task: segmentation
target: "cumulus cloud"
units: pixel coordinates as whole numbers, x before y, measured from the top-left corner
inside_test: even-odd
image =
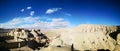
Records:
[[[62,27],[63,28],[69,25],[69,22],[62,20],[60,19],[62,18],[56,19],[57,18],[54,19],[53,17],[51,24],[52,27],[57,28]]]
[[[31,10],[30,15],[33,16],[35,12],[33,10],[32,12]]]
[[[28,6],[30,7],[27,7],[28,10],[32,8],[33,7]]]
[[[55,22],[63,21],[65,19],[61,18],[57,19],[59,18],[53,18],[52,21]]]
[[[21,9],[21,12],[24,12],[24,9]]]
[[[56,12],[61,9],[63,8],[50,8],[52,9],[48,9],[46,12],[46,14],[50,14]]]
[[[43,18],[41,17],[18,17],[20,18],[15,18],[7,22],[3,23],[2,22],[0,28],[41,28],[48,29],[61,28],[69,27],[70,25],[71,24],[67,21],[66,21],[62,18],[47,18],[51,21],[44,21],[40,20]],[[46,20],[45,18],[44,20]]]

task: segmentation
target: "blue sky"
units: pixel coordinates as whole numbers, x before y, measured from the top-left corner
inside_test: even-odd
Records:
[[[0,25],[1,23],[0,27],[3,28],[13,28],[20,27],[24,28],[25,27],[32,28],[30,27],[34,28],[38,27],[39,28],[50,28],[48,27],[55,28],[60,28],[76,26],[82,24],[95,24],[112,25],[120,25],[120,1],[116,0],[0,0]]]

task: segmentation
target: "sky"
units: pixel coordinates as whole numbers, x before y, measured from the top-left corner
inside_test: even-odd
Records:
[[[60,28],[73,27],[77,26],[81,24],[94,24],[111,25],[120,25],[120,1],[118,0],[0,0],[0,28],[47,28],[45,29],[54,28]]]

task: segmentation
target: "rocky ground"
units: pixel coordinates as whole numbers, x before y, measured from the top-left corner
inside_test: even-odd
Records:
[[[32,38],[31,38],[25,35],[29,35],[30,32],[33,35],[33,40],[34,40],[41,43],[49,41],[48,42],[47,47],[41,46],[43,47],[37,47],[39,48],[35,50],[38,51],[88,51],[86,50],[91,51],[98,51],[102,50],[111,51],[120,51],[120,26],[111,26],[99,25],[87,24],[84,24],[80,25],[76,27],[72,28],[68,28],[54,29],[49,30],[45,31],[41,31],[43,30],[39,31],[35,30],[25,31],[27,29],[22,29],[22,31],[17,32],[15,28],[6,35],[13,36],[14,39],[12,39],[13,41],[14,42],[17,40],[16,45],[17,43],[17,48],[10,48],[7,46],[2,45],[12,51],[22,50],[23,51],[32,51],[34,50],[28,47],[28,46],[24,44],[26,42],[21,42],[26,40],[23,40],[23,39],[28,39],[28,37],[31,41]],[[37,35],[41,33],[42,33],[48,38],[46,39],[39,39],[39,42],[37,38],[42,37]],[[1,44],[8,43],[9,45],[10,41],[10,40],[5,40],[4,42],[2,41],[0,42]],[[16,39],[17,37],[22,38],[23,38],[21,41],[21,39]],[[34,38],[35,36],[36,38],[35,40]],[[20,41],[21,43],[18,42]],[[14,44],[16,43],[12,43]],[[2,47],[1,49],[3,49]],[[36,33],[37,32],[39,33]]]

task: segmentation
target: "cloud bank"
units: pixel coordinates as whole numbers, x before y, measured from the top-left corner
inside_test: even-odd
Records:
[[[7,22],[3,23],[2,22],[0,28],[31,28],[29,29],[34,28],[38,28],[49,29],[62,28],[70,27],[70,23],[67,21],[66,21],[62,18],[49,18],[35,17],[17,17],[19,18],[15,18]],[[43,20],[44,20],[44,21],[43,22]]]
[[[2,23],[0,23],[0,28],[29,28],[27,29],[31,28],[29,29],[34,28],[36,29],[37,28],[41,29],[39,28],[47,29],[51,29],[60,28],[64,28],[71,27],[70,22],[69,22],[62,18],[58,18],[50,17],[52,18],[44,17],[39,17],[41,16],[35,17],[33,16],[35,12],[33,11],[35,10],[31,11],[31,9],[29,14],[31,15],[28,17],[16,17],[12,19],[9,21]],[[46,14],[50,14],[58,11],[62,9],[63,8],[50,8],[52,9],[48,9],[46,12]],[[28,7],[25,9],[21,9],[21,12],[23,12],[27,9],[28,10],[32,8],[33,7]]]
[[[52,9],[48,9],[46,12],[46,14],[50,14],[58,11],[59,10],[63,9],[61,8],[50,8]]]

